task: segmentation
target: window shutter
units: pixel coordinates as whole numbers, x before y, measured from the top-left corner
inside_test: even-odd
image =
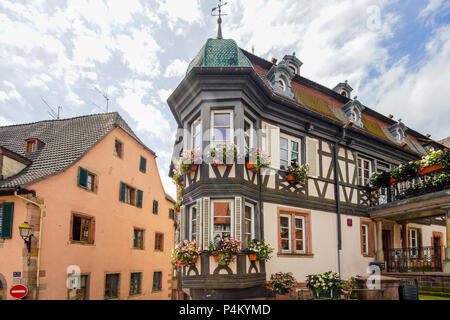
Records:
[[[241,236],[242,232],[241,227],[241,205],[242,201],[240,200],[243,198],[239,197],[235,197],[234,211],[235,215],[234,220],[235,228],[235,239],[239,241],[241,241],[242,237]]]
[[[138,208],[142,208],[143,204],[143,191],[139,190],[137,190],[137,200],[136,205]]]
[[[196,227],[197,243],[200,248],[202,247],[202,212],[203,210],[202,205],[202,201],[200,198],[197,202],[197,222]]]
[[[263,133],[265,133],[265,138],[263,138],[263,148],[267,154],[271,156],[271,167],[275,169],[280,169],[280,149],[279,145],[280,141],[280,128],[263,122],[262,125]]]
[[[159,201],[155,200],[153,202],[153,212],[154,214],[158,214],[158,202]]]
[[[145,158],[141,156],[140,161],[140,171],[144,173],[146,173],[146,165],[147,161],[146,158]]]
[[[78,178],[78,185],[83,188],[87,188],[88,171],[85,169],[81,167],[79,167]]]
[[[203,198],[203,213],[202,211],[203,219],[203,246],[204,249],[208,248],[209,244],[209,222],[210,202],[210,198]]]
[[[1,208],[1,221],[0,238],[9,239],[12,237],[12,227],[13,219],[14,203],[4,202]]]
[[[317,177],[319,175],[318,171],[318,146],[319,142],[318,140],[307,137],[306,140],[306,160],[310,167],[309,174],[309,176]]]
[[[121,202],[125,202],[126,185],[125,183],[121,182],[120,183],[120,188],[119,199]]]
[[[180,209],[180,231],[181,241],[187,240],[186,239],[186,221],[185,217],[186,207],[184,206],[183,205]]]

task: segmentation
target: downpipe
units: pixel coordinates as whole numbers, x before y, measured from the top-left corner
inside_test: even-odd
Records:
[[[44,205],[26,198],[19,195],[18,196],[17,189],[14,193],[14,196],[25,201],[25,202],[30,203],[36,206],[40,209],[40,227],[39,232],[38,249],[37,264],[36,285],[36,291],[35,300],[39,300],[40,275],[40,270],[41,250],[43,230],[43,223]]]

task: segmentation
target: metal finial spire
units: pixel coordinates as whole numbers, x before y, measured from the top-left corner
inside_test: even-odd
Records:
[[[222,39],[222,30],[221,26],[222,22],[222,15],[226,15],[227,14],[222,14],[221,9],[223,6],[227,5],[227,1],[226,3],[222,3],[223,0],[218,0],[219,2],[218,6],[212,9],[212,11],[211,15],[214,16],[218,16],[218,21],[217,19],[218,26],[218,30],[217,39]],[[214,14],[214,13],[217,9],[218,10],[218,14]]]

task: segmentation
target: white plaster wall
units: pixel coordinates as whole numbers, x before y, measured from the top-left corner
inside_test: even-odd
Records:
[[[3,156],[2,173],[2,174],[5,179],[14,175],[15,175],[26,167],[26,165],[22,163],[10,158],[6,156]]]

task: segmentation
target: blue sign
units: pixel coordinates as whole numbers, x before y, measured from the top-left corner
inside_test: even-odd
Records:
[[[13,272],[13,277],[21,277],[21,272]]]

